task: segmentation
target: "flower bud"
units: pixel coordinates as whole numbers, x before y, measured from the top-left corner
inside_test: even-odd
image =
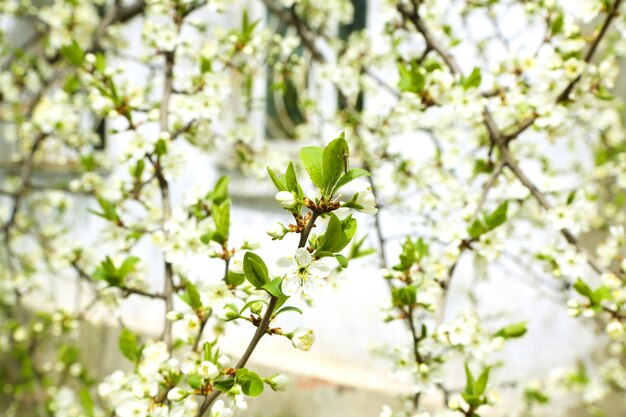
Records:
[[[448,408],[453,411],[458,410],[461,408],[461,405],[459,400],[457,399],[451,399],[448,403]]]
[[[292,192],[286,191],[281,191],[276,194],[275,198],[280,204],[283,208],[288,209],[293,208],[297,203],[296,199]]]
[[[209,361],[202,361],[198,369],[198,374],[204,378],[214,379],[220,375],[220,370],[216,365]]]
[[[177,321],[183,318],[183,314],[181,312],[173,311],[169,311],[166,316],[167,320],[172,321]]]
[[[310,329],[298,327],[293,331],[291,338],[292,343],[295,348],[304,351],[309,351],[311,348],[315,340],[314,332]]]
[[[281,240],[289,231],[288,229],[284,227],[281,223],[277,223],[267,228],[266,232],[271,238],[272,236],[272,240]]]
[[[358,192],[355,203],[357,211],[367,214],[375,215],[378,211],[376,205],[375,198],[370,188],[368,188]]]
[[[289,383],[289,378],[285,374],[277,373],[265,379],[265,382],[270,386],[272,390],[277,391],[285,391],[287,386]]]
[[[168,392],[167,397],[169,401],[175,402],[180,401],[186,398],[186,397],[190,394],[180,388],[176,387],[174,388]]]
[[[605,330],[607,334],[610,338],[615,340],[619,339],[624,336],[625,331],[624,326],[620,321],[616,320],[612,320],[612,321],[608,323],[605,329]]]
[[[360,212],[372,215],[378,213],[378,208],[376,207],[376,203],[375,198],[370,186],[367,182],[363,181],[357,184],[357,190],[351,198],[347,201],[343,203],[342,207],[353,208]]]
[[[229,264],[229,271],[236,274],[242,274],[244,273],[243,268],[243,259],[245,255],[246,251],[239,251],[234,254],[231,258]]]

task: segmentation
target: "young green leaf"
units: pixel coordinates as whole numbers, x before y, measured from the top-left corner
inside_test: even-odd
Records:
[[[342,175],[337,182],[334,188],[333,193],[337,191],[342,187],[346,185],[355,179],[363,176],[367,176],[372,175],[367,171],[360,168],[352,168]]]
[[[294,166],[292,162],[290,162],[287,169],[285,176],[285,181],[287,188],[287,190],[292,192],[298,195],[300,190],[296,175]]]
[[[485,217],[485,222],[488,228],[488,230],[492,230],[501,225],[507,220],[508,206],[508,201],[504,201],[489,215]]]
[[[122,354],[128,359],[135,364],[139,359],[141,354],[138,342],[137,336],[132,332],[126,328],[124,328],[121,333],[118,342],[119,348]]]
[[[329,143],[323,150],[323,177],[325,185],[324,190],[324,195],[330,195],[334,189],[338,180],[344,173],[345,161],[344,156],[347,158],[349,151],[348,145],[343,131],[340,136]]]
[[[290,311],[296,312],[302,315],[303,314],[302,310],[294,306],[286,306],[277,311],[275,314],[277,316],[282,313]]]
[[[140,258],[134,256],[130,256],[124,260],[118,270],[118,275],[121,280],[124,280],[130,273],[134,271],[136,265],[140,262]]]
[[[464,393],[468,395],[473,397],[475,393],[475,382],[474,377],[467,363],[465,363],[466,383]]]
[[[203,380],[201,376],[195,373],[189,376],[187,382],[190,387],[194,389],[199,389],[203,384]]]
[[[348,261],[346,257],[340,254],[335,254],[334,256],[337,261],[342,268],[347,268],[348,266]]]
[[[236,383],[240,385],[243,393],[248,396],[255,397],[259,395],[263,392],[264,388],[264,383],[262,378],[256,373],[252,372],[245,368],[237,369],[235,377]]]
[[[267,171],[270,178],[278,190],[279,191],[288,191],[288,189],[284,180],[284,178],[279,178],[273,170],[268,166],[266,167]]]
[[[236,287],[242,284],[245,280],[245,275],[243,274],[238,274],[233,272],[229,270],[227,273],[226,278],[226,283],[232,287]]]
[[[318,240],[318,244],[316,254],[316,256],[318,252],[328,252],[332,253],[337,251],[334,250],[341,238],[342,232],[341,222],[334,213],[329,213],[329,221],[325,232]]]
[[[591,297],[592,292],[591,288],[581,279],[579,277],[575,283],[574,282],[573,288],[580,294],[587,297]]]
[[[215,204],[212,209],[212,213],[216,228],[216,231],[213,235],[213,239],[219,243],[223,243],[227,241],[229,236],[230,222],[230,204],[229,200],[225,200],[220,204]]]
[[[81,387],[79,392],[80,402],[83,409],[84,415],[86,417],[94,417],[95,413],[94,412],[94,403],[90,392],[87,387]]]
[[[303,147],[300,151],[300,159],[312,182],[321,190],[325,189],[325,184],[323,166],[323,148],[316,146],[309,146],[307,147]]]
[[[482,396],[484,393],[489,379],[490,367],[486,367],[476,381],[475,386],[475,395],[478,397]]]
[[[482,76],[480,68],[475,67],[472,71],[468,77],[462,76],[461,79],[461,84],[465,90],[473,88],[479,87],[482,81]]]
[[[65,45],[61,47],[60,51],[62,56],[71,64],[79,67],[83,65],[85,56],[84,52],[78,43],[74,39],[71,44]]]
[[[276,278],[261,287],[271,295],[275,297],[283,297],[284,295],[281,288],[282,282],[282,278]]]
[[[218,180],[215,185],[213,190],[211,193],[211,199],[214,205],[220,205],[228,198],[228,194],[229,178],[225,176],[221,176]]]
[[[503,337],[504,339],[517,338],[521,337],[527,332],[526,323],[525,321],[506,326],[502,328],[497,332],[495,334],[496,337]]]
[[[235,378],[227,378],[223,379],[219,379],[213,382],[213,385],[215,389],[221,392],[227,392],[231,390],[234,386],[236,382],[235,383]]]
[[[248,251],[244,256],[243,268],[245,277],[255,288],[259,289],[269,282],[270,282],[269,277],[268,269],[261,257],[260,257],[252,252]]]
[[[185,284],[186,290],[184,294],[180,296],[192,309],[196,310],[202,307],[201,298],[196,286],[188,280]]]
[[[398,61],[397,66],[399,74],[399,80],[397,85],[400,90],[404,92],[410,92],[418,94],[424,89],[426,80],[425,76],[420,70],[419,64],[416,62],[412,62],[407,65]]]

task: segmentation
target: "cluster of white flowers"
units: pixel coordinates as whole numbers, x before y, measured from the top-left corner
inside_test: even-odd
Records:
[[[280,392],[288,384],[284,374],[262,378],[217,350],[232,321],[289,339],[294,348],[308,352],[316,342],[313,330],[301,326],[289,331],[274,325],[287,296],[312,300],[336,271],[368,251],[350,245],[359,215],[378,216],[369,240],[378,237],[381,275],[391,289],[390,302],[382,309],[384,321],[402,320],[407,326],[407,344],[383,348],[397,376],[411,384],[414,396],[397,411],[385,406],[380,417],[441,417],[476,414],[478,407],[496,404],[498,378],[487,380],[494,353],[527,331],[523,322],[497,329],[484,320],[474,287],[470,289],[470,310],[461,307],[452,319],[448,303],[460,274],[487,284],[492,276],[505,281],[504,265],[511,261],[528,274],[541,267],[541,279],[556,279],[555,294],[572,316],[593,320],[607,351],[603,364],[583,357],[588,367],[554,373],[546,383],[528,383],[523,394],[526,405],[541,405],[562,393],[578,395],[587,407],[596,407],[612,390],[625,391],[626,315],[624,204],[626,185],[622,100],[614,96],[620,58],[626,56],[626,18],[620,1],[548,0],[513,7],[500,1],[476,2],[445,0],[368,2],[367,30],[346,35],[359,11],[350,0],[266,0],[269,17],[248,1],[150,0],[145,2],[96,0],[51,0],[42,5],[30,0],[6,0],[0,6],[9,23],[0,28],[0,158],[6,155],[7,173],[0,178],[0,383],[11,394],[36,385],[34,394],[55,417],[90,415],[231,417],[266,385]],[[266,253],[265,243],[257,246],[230,234],[231,208],[223,181],[208,191],[204,171],[196,175],[200,191],[179,204],[181,178],[213,152],[220,166],[261,177],[267,165],[282,169],[273,179],[278,204],[293,216],[292,223],[269,221],[267,234],[275,241],[297,234],[306,237],[297,249],[281,253],[277,264],[267,264],[255,251]],[[113,372],[93,390],[88,363],[81,363],[73,345],[79,320],[107,319],[126,327],[125,299],[131,295],[165,303],[163,340],[146,340],[126,330],[120,340],[121,351],[135,365],[133,370]],[[335,159],[323,149],[310,146],[301,161],[316,190],[304,193],[294,171],[282,175],[291,155],[264,137],[275,129],[310,143],[328,130],[346,130],[353,164],[371,171],[372,181],[350,181],[366,173],[349,166],[347,148]],[[448,379],[452,367],[465,360],[468,370],[482,369],[485,383],[460,397]],[[19,358],[15,366],[46,376],[35,384],[4,379],[3,356]],[[44,309],[60,293],[64,310],[25,317],[24,300]],[[450,400],[439,410],[424,410],[419,397],[439,391]],[[86,206],[102,220],[80,230],[70,227]],[[389,255],[397,249],[394,222],[403,241],[397,266]],[[502,23],[514,20],[529,29],[519,36]],[[135,258],[156,248],[161,264]],[[69,307],[67,285],[76,279],[76,304]],[[17,396],[10,409],[28,415],[27,404]],[[30,357],[59,357],[36,365]],[[45,344],[58,355],[40,354]],[[264,110],[272,101],[276,116]]]

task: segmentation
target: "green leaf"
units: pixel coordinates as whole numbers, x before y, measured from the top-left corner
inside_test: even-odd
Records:
[[[128,359],[135,364],[139,360],[140,356],[140,348],[139,348],[137,336],[132,332],[126,328],[124,328],[121,333],[118,342],[119,348],[122,354]]]
[[[582,279],[578,278],[576,282],[574,283],[573,288],[580,294],[587,297],[591,297],[592,293],[591,289]]]
[[[119,278],[123,281],[130,273],[134,271],[135,267],[140,260],[140,258],[134,256],[130,256],[124,260],[118,270],[118,274]]]
[[[344,219],[341,223],[342,235],[339,241],[333,248],[334,252],[338,252],[344,249],[350,242],[356,233],[357,227],[357,222],[351,215]]]
[[[339,179],[335,185],[333,193],[337,191],[342,187],[349,183],[355,179],[362,176],[367,176],[372,175],[367,171],[360,168],[351,168],[348,172],[343,174]]]
[[[362,249],[362,248],[367,236],[365,235],[360,239],[354,240],[352,246],[351,244],[350,250],[348,255],[348,259],[354,259],[366,256],[376,252],[376,249],[372,248]]]
[[[145,169],[145,160],[143,159],[139,159],[135,165],[131,167],[130,172],[133,177],[139,179],[142,175]]]
[[[517,338],[521,337],[527,332],[526,321],[506,326],[497,331],[494,336],[498,337],[502,337],[506,339]]]
[[[271,281],[263,285],[262,288],[266,291],[271,295],[275,297],[280,297],[284,296],[284,294],[281,287],[282,283],[282,278],[276,278]]]
[[[105,53],[99,52],[95,54],[95,60],[93,66],[96,71],[102,73],[106,70],[106,58],[104,54]]]
[[[285,183],[282,179],[279,179],[275,172],[268,166],[267,167],[267,171],[270,177],[270,178],[278,190],[279,191],[288,191],[288,189]]]
[[[213,236],[213,239],[219,243],[223,243],[227,241],[229,236],[230,220],[230,203],[227,199],[220,204],[214,204],[212,210],[212,214],[216,227],[216,232]]]
[[[489,375],[491,367],[486,367],[476,381],[475,386],[475,395],[478,397],[482,396],[486,388],[489,379]]]
[[[244,256],[243,268],[245,277],[255,288],[259,289],[269,282],[269,276],[267,267],[262,259],[257,255],[252,252],[248,251]]]
[[[476,219],[467,229],[469,236],[475,239],[488,232],[496,228],[506,222],[508,213],[508,201],[504,201],[490,214],[485,214],[483,221]]]
[[[338,251],[334,250],[338,245],[342,237],[342,226],[341,222],[334,213],[330,213],[329,217],[330,217],[327,228],[325,232],[318,240],[318,244],[316,253],[325,251],[333,253]]]
[[[71,95],[79,91],[81,87],[81,82],[79,77],[75,74],[68,74],[65,81],[63,89],[66,90],[64,91],[70,95]]]
[[[408,65],[398,61],[397,66],[399,73],[399,80],[397,85],[400,90],[406,92],[410,92],[418,94],[421,93],[425,86],[425,77],[421,71],[418,62],[412,62]]]
[[[612,293],[611,289],[605,286],[601,286],[597,288],[591,293],[591,294],[589,298],[592,304],[597,304],[606,299],[610,299],[612,295]]]
[[[202,349],[202,357],[204,361],[208,361],[217,364],[220,356],[220,350],[218,346],[217,348],[217,343],[218,339],[217,338],[210,342],[204,342]]]
[[[243,368],[237,370],[235,377],[236,382],[240,385],[243,393],[248,396],[255,397],[259,395],[263,392],[264,388],[264,383],[262,378],[257,374],[248,370],[248,369]]]
[[[97,200],[99,205],[103,212],[98,212],[94,210],[88,210],[92,213],[112,222],[119,223],[120,219],[117,213],[117,210],[115,205],[102,197],[98,197]]]
[[[61,54],[67,61],[73,65],[78,66],[82,66],[84,62],[84,52],[78,43],[74,40],[71,44],[62,46],[60,50]]]
[[[467,363],[465,363],[466,383],[464,393],[468,395],[469,396],[473,397],[475,392],[475,383],[473,375]]]
[[[287,190],[299,195],[299,186],[296,175],[294,166],[292,162],[290,162],[287,169],[285,176],[285,181],[287,188]]]
[[[470,237],[475,239],[479,237],[483,234],[487,232],[487,230],[480,220],[477,219],[473,221],[473,223],[468,227],[467,231]]]
[[[298,313],[302,315],[303,314],[302,310],[294,306],[287,306],[282,308],[275,313],[275,316],[277,316],[282,313],[290,311],[293,311]]]
[[[212,72],[212,61],[209,59],[205,57],[200,57],[200,69],[203,74]]]
[[[186,281],[185,285],[186,289],[185,294],[186,297],[181,297],[192,309],[196,310],[202,307],[201,298],[196,286],[192,282]]]
[[[398,288],[392,288],[392,302],[394,306],[403,307],[405,306],[410,307],[415,305],[417,300],[417,289],[411,285],[406,287]]]
[[[324,190],[325,186],[323,167],[323,148],[318,146],[309,146],[307,147],[303,147],[300,151],[300,159],[311,180],[320,190]]]
[[[508,201],[504,201],[489,215],[485,217],[485,222],[488,228],[488,230],[492,230],[501,225],[507,220],[508,206]]]
[[[83,409],[84,415],[86,417],[94,417],[94,405],[92,397],[87,387],[81,387],[79,392],[80,402]]]
[[[241,309],[238,314],[242,315],[245,310],[251,307],[255,304],[257,303],[261,303],[267,305],[267,302],[263,300],[254,300],[247,302]]]
[[[234,273],[233,272],[229,270],[226,276],[226,283],[234,287],[236,287],[242,284],[245,280],[245,276],[244,274],[240,274]]]
[[[227,392],[231,389],[232,389],[236,382],[235,383],[235,378],[228,378],[224,379],[220,379],[213,382],[213,384],[214,388],[221,392]]]
[[[564,15],[561,11],[552,21],[550,25],[550,31],[552,36],[559,34],[562,30],[564,26]]]
[[[348,261],[346,257],[340,254],[334,254],[335,258],[338,262],[341,267],[343,268],[347,268],[348,266]]]
[[[329,195],[333,191],[338,180],[344,174],[346,162],[349,154],[349,148],[343,131],[339,137],[330,142],[323,150],[323,176],[325,185],[324,188],[324,194]]]
[[[472,71],[468,77],[461,76],[461,84],[465,90],[473,88],[479,87],[482,81],[482,76],[480,68],[475,67]]]
[[[198,389],[203,386],[203,379],[200,375],[193,373],[195,374],[192,374],[188,377],[187,382],[190,387],[194,389]]]
[[[214,205],[221,205],[224,201],[228,199],[228,195],[229,177],[225,176],[221,176],[218,180],[215,185],[213,190],[211,193],[211,199]]]
[[[168,145],[165,139],[159,139],[155,144],[155,152],[158,156],[162,156],[166,154],[168,149]]]
[[[395,270],[406,271],[429,254],[429,248],[425,241],[421,237],[414,242],[408,235],[402,245],[402,251],[399,257],[400,263],[393,267]]]
[[[532,389],[527,389],[524,393],[524,395],[529,402],[535,402],[539,404],[545,404],[549,402],[550,398],[543,392],[538,390]]]

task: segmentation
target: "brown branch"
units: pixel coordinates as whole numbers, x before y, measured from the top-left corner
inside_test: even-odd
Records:
[[[240,369],[244,367],[261,339],[267,332],[269,324],[273,316],[278,298],[274,296],[271,296],[268,306],[257,328],[244,353],[236,365],[234,369]],[[308,238],[318,216],[317,212],[311,212],[311,216],[301,233],[298,248],[305,247]],[[222,392],[216,390],[206,396],[196,416],[201,417],[209,410],[214,402]]]
[[[169,113],[169,107],[173,86],[173,69],[175,62],[175,51],[165,52],[165,70],[163,86],[163,94],[161,100],[159,121],[161,133],[169,133],[168,117]],[[159,157],[155,159],[148,157],[154,168],[161,196],[161,204],[163,212],[162,223],[164,224],[170,219],[172,211],[170,197],[169,184],[163,173]],[[171,263],[164,259],[164,282],[165,308],[167,313],[173,309],[173,295],[174,291],[173,272],[173,267]],[[166,317],[164,321],[163,337],[171,351],[172,341],[172,333],[171,335],[172,323]],[[177,29],[180,30],[180,23]]]
[[[521,169],[514,159],[508,148],[505,144],[499,144],[501,155],[507,166],[521,183],[530,191],[532,195],[542,208],[548,210],[552,208],[552,206],[545,195],[539,189],[526,175]],[[567,241],[569,243],[575,247],[578,251],[586,255],[588,263],[592,269],[598,273],[602,273],[607,272],[581,244],[576,236],[567,228],[560,229],[560,231]]]
[[[426,43],[426,51],[435,51],[442,59],[450,70],[452,74],[457,75],[462,74],[462,70],[452,54],[448,52],[445,48],[432,34],[424,22],[419,14],[419,10],[418,5],[414,3],[413,10],[408,10],[406,6],[398,4],[397,9],[404,18],[409,20],[422,35]]]
[[[608,13],[604,21],[598,34],[594,39],[584,57],[584,62],[588,64],[591,62],[596,52],[599,45],[606,34],[614,18],[618,16],[622,0],[615,0],[611,9]],[[519,126],[512,132],[505,137],[507,142],[513,140],[530,127],[532,126],[538,117],[538,114],[533,114],[521,122]],[[571,93],[574,88],[582,78],[582,74],[580,74],[566,86],[564,90],[559,94],[555,101],[558,104],[568,101]]]
[[[488,132],[492,145],[497,146],[505,165],[509,168],[523,185],[530,191],[532,195],[544,209],[550,209],[551,205],[546,197],[518,166],[509,149],[508,143],[530,126],[538,116],[535,115],[522,124],[523,128],[519,128],[511,134],[503,135],[488,109],[484,108],[484,124]],[[453,57],[438,43],[420,18],[416,4],[413,11],[409,11],[403,6],[397,6],[400,13],[411,21],[424,38],[428,46],[439,54],[453,74],[460,74],[460,67]],[[617,13],[622,0],[616,0],[603,24],[602,29],[591,45],[589,50],[585,56],[585,62],[590,62],[599,44]],[[588,264],[598,273],[604,272],[604,268],[583,248],[576,236],[569,229],[565,228],[560,231],[564,238],[579,251],[587,256]],[[570,91],[578,81],[580,77],[570,83]]]

